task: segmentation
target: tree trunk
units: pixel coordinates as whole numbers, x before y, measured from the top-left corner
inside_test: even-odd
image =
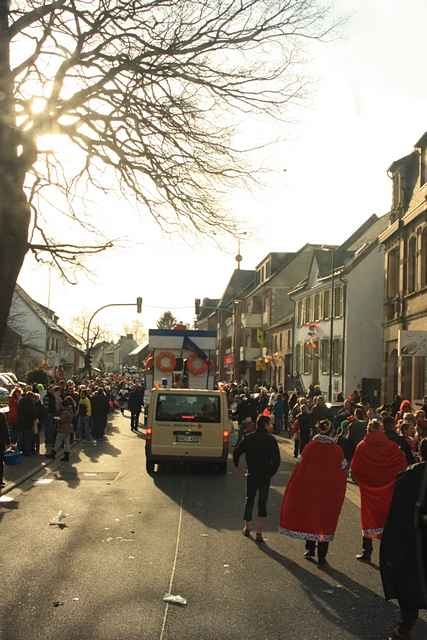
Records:
[[[30,217],[23,193],[20,198],[8,188],[2,175],[0,179],[0,345],[3,339],[15,285],[27,251],[27,237]]]
[[[22,158],[18,157],[18,141],[13,94],[13,82],[10,71],[9,10],[9,0],[0,0],[0,345],[4,337],[6,325],[16,281],[28,248],[28,233],[30,218],[29,209],[23,189],[24,172]]]

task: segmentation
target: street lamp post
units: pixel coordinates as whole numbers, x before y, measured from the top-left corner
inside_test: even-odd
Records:
[[[104,305],[99,308],[94,312],[89,320],[87,327],[86,344],[86,348],[85,367],[90,378],[91,372],[91,359],[90,330],[91,324],[96,315],[101,311],[107,308],[114,307],[122,307],[137,306],[137,312],[141,314],[142,308],[142,299],[143,298],[139,297],[136,299],[136,303],[112,303]]]
[[[335,283],[335,248],[330,248],[331,256],[331,293],[330,316],[330,332],[329,365],[329,377],[328,394],[328,398],[329,402],[332,402],[332,390],[333,368],[333,345],[334,323],[334,315],[335,307],[334,303]]]

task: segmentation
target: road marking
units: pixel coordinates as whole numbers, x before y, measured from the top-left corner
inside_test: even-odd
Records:
[[[172,593],[172,590],[176,571],[179,549],[182,529],[183,509],[184,493],[185,485],[183,481],[182,486],[182,491],[180,503],[180,507],[178,523],[176,539],[175,553],[172,568],[169,584],[168,593]],[[160,636],[159,640],[163,640],[164,636],[165,636],[166,626],[169,608],[169,603],[166,603],[165,608]]]

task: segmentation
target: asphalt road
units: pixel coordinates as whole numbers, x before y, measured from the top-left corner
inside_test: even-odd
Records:
[[[231,469],[225,477],[208,470],[162,469],[151,479],[145,472],[143,439],[130,432],[128,418],[117,417],[106,443],[72,452],[72,464],[62,464],[58,472],[43,472],[0,499],[0,640],[241,640],[384,639],[397,618],[398,607],[383,600],[378,567],[359,564],[354,558],[360,546],[359,514],[357,489],[350,485],[336,538],[329,554],[330,567],[324,571],[303,558],[303,543],[286,538],[277,532],[279,506],[284,485],[294,463],[282,442],[283,463],[272,487],[266,549],[261,549],[240,534],[245,480]],[[163,595],[169,591],[187,598],[188,607],[164,604]],[[61,510],[65,511],[67,527],[61,529],[48,523]],[[427,618],[423,613],[414,639],[427,638]]]

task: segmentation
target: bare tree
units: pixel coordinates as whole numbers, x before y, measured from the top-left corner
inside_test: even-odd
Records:
[[[87,344],[87,332],[90,314],[81,313],[81,314],[73,318],[71,324],[71,330],[74,335],[80,339],[84,348],[91,351],[98,342],[110,340],[111,336],[107,330],[99,324],[91,326],[89,330],[89,344]]]
[[[78,196],[97,188],[107,194],[112,184],[118,184],[124,196],[132,198],[164,228],[187,225],[200,231],[235,228],[221,206],[221,196],[233,182],[252,175],[242,160],[242,149],[233,147],[233,128],[248,110],[276,115],[302,91],[297,54],[299,40],[322,37],[330,29],[328,10],[311,0],[0,0],[0,338],[4,329],[14,286],[26,253],[31,250],[39,261],[48,255],[62,271],[67,263],[78,264],[80,255],[104,250],[109,244],[79,246],[53,236],[44,216],[50,202],[73,220],[91,228],[91,222],[81,218]],[[38,140],[51,133],[69,140],[65,159],[41,147]]]

